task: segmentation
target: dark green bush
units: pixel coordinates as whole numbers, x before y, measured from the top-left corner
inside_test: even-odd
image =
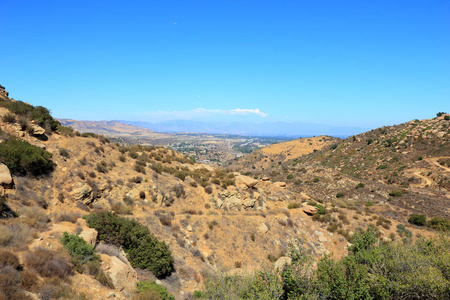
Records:
[[[290,180],[294,178],[294,175],[293,174],[289,174],[288,176],[287,174],[287,179]]]
[[[399,197],[403,195],[403,192],[398,190],[395,190],[389,193],[389,195],[393,197]]]
[[[23,175],[30,174],[36,176],[50,173],[53,169],[53,163],[51,159],[52,155],[48,152],[25,141],[18,140],[14,138],[11,138],[0,144],[0,161],[8,166],[11,172],[16,175]]]
[[[450,220],[443,217],[432,217],[428,222],[428,226],[434,229],[442,231],[450,231]]]
[[[355,189],[363,188],[366,186],[362,183],[358,183],[355,187]]]
[[[426,225],[426,219],[425,215],[413,214],[409,216],[408,222],[410,223],[418,226],[422,226]]]
[[[343,198],[344,197],[344,193],[340,192],[339,191],[336,195],[336,198]]]
[[[44,128],[48,126],[54,132],[61,124],[56,120],[52,117],[48,109],[44,107],[40,106],[35,107],[24,102],[20,101],[12,101],[6,106],[10,111],[16,114],[23,116],[28,116],[32,119],[35,120],[38,125]]]
[[[133,267],[138,267],[144,269],[149,269],[156,277],[167,277],[173,270],[173,266],[174,260],[168,246],[163,242],[158,241],[150,232],[147,228],[141,225],[135,220],[130,220],[117,216],[110,212],[95,213],[85,216],[86,221],[88,226],[94,228],[98,231],[98,239],[114,245],[123,248],[127,255]]]

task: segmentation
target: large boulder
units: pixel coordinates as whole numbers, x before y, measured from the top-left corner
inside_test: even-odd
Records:
[[[274,182],[274,185],[281,188],[285,188],[286,187],[286,183],[284,182]]]
[[[78,235],[81,237],[89,244],[93,246],[95,246],[97,241],[98,233],[95,229],[91,228],[84,228],[82,232]]]
[[[0,185],[4,188],[10,188],[14,185],[12,177],[8,167],[4,164],[2,163],[0,163]]]
[[[306,205],[303,209],[304,212],[309,215],[313,215],[317,213],[318,209],[317,207],[309,205]]]
[[[244,187],[251,188],[255,187],[258,182],[259,181],[251,177],[243,175],[240,175],[235,177],[235,181],[237,186],[239,187],[240,186]]]
[[[274,269],[279,271],[282,272],[287,265],[291,265],[292,261],[292,258],[288,257],[280,257],[274,264]]]
[[[138,280],[136,271],[128,264],[125,263],[116,256],[110,256],[105,254],[101,254],[101,262],[102,260],[101,268],[106,275],[110,277],[115,288],[121,291],[125,290],[130,293],[135,291]]]
[[[88,185],[84,183],[78,182],[74,187],[74,188],[71,193],[72,198],[77,201],[85,201],[87,205],[93,201],[93,197],[92,188]]]
[[[44,135],[45,133],[45,129],[38,125],[32,124],[31,123],[31,127],[32,129],[33,135],[37,136]]]

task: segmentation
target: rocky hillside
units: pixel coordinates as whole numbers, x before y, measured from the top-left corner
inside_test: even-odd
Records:
[[[230,167],[237,170],[248,169],[254,172],[259,172],[276,167],[285,161],[298,159],[303,156],[321,150],[341,141],[341,139],[328,136],[317,136],[319,137],[302,138],[286,142],[274,144],[252,152],[252,153],[237,159],[230,163]]]
[[[129,135],[138,136],[151,134],[153,132],[151,130],[117,121],[82,121],[67,119],[57,119],[63,126],[70,127],[75,130],[81,132],[90,132],[103,135],[112,135],[116,136]]]
[[[316,259],[327,253],[336,258],[345,255],[353,233],[370,225],[377,228],[380,239],[396,241],[404,237],[431,236],[436,234],[432,228],[409,224],[407,220],[412,212],[434,216],[424,208],[432,203],[435,210],[446,211],[445,203],[437,204],[437,199],[448,196],[444,191],[426,190],[430,195],[414,191],[403,192],[399,187],[368,179],[351,177],[336,169],[309,162],[310,157],[289,157],[300,154],[294,147],[279,146],[283,153],[266,153],[278,157],[277,163],[269,168],[259,171],[252,168],[229,170],[198,164],[173,150],[161,147],[126,146],[112,143],[106,137],[90,133],[81,133],[60,125],[43,107],[36,107],[10,98],[4,89],[0,87],[0,163],[1,194],[0,205],[0,299],[153,299],[155,291],[164,294],[165,288],[178,299],[192,299],[194,290],[201,290],[209,273],[240,274],[268,266],[277,261],[285,261],[291,245],[300,245]],[[335,148],[336,140],[326,136],[300,142],[318,156],[326,152],[315,147]],[[136,253],[133,245],[151,254],[149,258]],[[418,200],[413,208],[409,206],[410,197]],[[398,190],[403,194],[388,195]]]

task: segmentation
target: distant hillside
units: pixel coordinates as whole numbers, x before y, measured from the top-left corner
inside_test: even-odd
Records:
[[[120,120],[121,122],[139,126],[161,132],[190,132],[216,134],[230,134],[248,136],[266,136],[289,137],[299,137],[323,135],[329,135],[337,137],[345,137],[366,131],[366,129],[355,127],[335,127],[327,125],[307,123],[269,122],[254,123],[232,122],[207,122],[184,120],[174,120],[154,123],[146,122]]]
[[[255,171],[262,171],[264,170],[280,164],[288,160],[296,160],[303,156],[328,147],[334,144],[341,142],[341,139],[328,136],[317,136],[319,137],[302,138],[290,141],[270,145],[259,150],[255,151],[232,162],[231,167],[235,169],[250,167]]]
[[[151,130],[134,125],[124,123],[117,121],[82,121],[67,119],[57,119],[63,126],[69,126],[75,130],[82,132],[90,132],[98,134],[107,135],[137,135],[148,134],[152,132]]]

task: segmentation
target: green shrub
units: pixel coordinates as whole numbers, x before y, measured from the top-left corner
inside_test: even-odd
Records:
[[[323,205],[318,204],[314,206],[317,207],[318,211],[316,212],[321,215],[327,214],[325,213],[327,212]]]
[[[395,190],[389,193],[389,195],[393,197],[399,197],[403,195],[403,192],[398,190]]]
[[[450,120],[450,116],[449,115],[445,115],[444,118],[444,120],[448,120],[446,121]]]
[[[138,267],[144,269],[149,269],[156,277],[167,277],[173,270],[173,266],[174,260],[168,246],[163,242],[158,241],[150,232],[147,228],[141,225],[135,220],[130,220],[117,216],[110,212],[91,213],[85,217],[88,226],[98,231],[98,239],[114,245],[123,248],[127,255],[133,267]]]
[[[381,165],[377,166],[376,170],[387,169],[388,166],[385,164],[383,165]]]
[[[294,178],[294,175],[293,174],[289,174],[288,176],[287,174],[287,179],[290,180]]]
[[[300,207],[300,203],[291,203],[288,205],[288,209],[295,209]]]
[[[44,127],[44,128],[48,126],[54,132],[61,124],[56,120],[52,117],[48,109],[44,107],[40,106],[35,107],[24,102],[20,101],[13,101],[7,104],[7,108],[12,112],[19,115],[24,116],[28,116],[32,119],[35,120],[38,125]]]
[[[345,193],[339,192],[336,194],[336,198],[342,198],[346,195],[343,194]]]
[[[167,291],[168,290],[164,287],[155,283],[155,282],[142,281],[137,283],[137,290],[139,294],[144,294],[150,291],[157,292],[153,294],[157,294],[161,297],[158,299],[165,300],[175,300],[175,297]],[[153,298],[147,298],[150,299],[155,299]]]
[[[16,117],[15,115],[11,113],[6,113],[8,114],[5,114],[2,118],[3,121],[7,123],[15,123],[16,121]]]
[[[362,183],[358,183],[355,187],[355,189],[358,189],[363,188],[366,186]]]
[[[442,217],[432,217],[428,222],[428,226],[434,229],[442,231],[450,231],[450,220],[446,218]]]
[[[99,263],[100,256],[96,254],[96,251],[92,245],[86,243],[86,241],[81,237],[71,234],[70,236],[66,231],[61,238],[61,242],[67,250],[71,257],[74,265],[79,271],[81,266],[91,261],[94,262]]]
[[[320,179],[316,177],[313,179],[313,183],[314,181],[315,183],[320,181]]]
[[[409,223],[419,226],[423,226],[426,225],[426,219],[425,215],[413,214],[411,214],[408,220]]]
[[[30,174],[36,176],[50,173],[53,169],[53,163],[51,159],[52,155],[48,152],[25,141],[23,141],[13,138],[11,138],[0,144],[0,161],[7,165],[11,172],[16,175],[23,175]]]
[[[101,162],[97,163],[96,168],[98,172],[104,173],[108,173],[107,163],[104,161],[99,161]]]

